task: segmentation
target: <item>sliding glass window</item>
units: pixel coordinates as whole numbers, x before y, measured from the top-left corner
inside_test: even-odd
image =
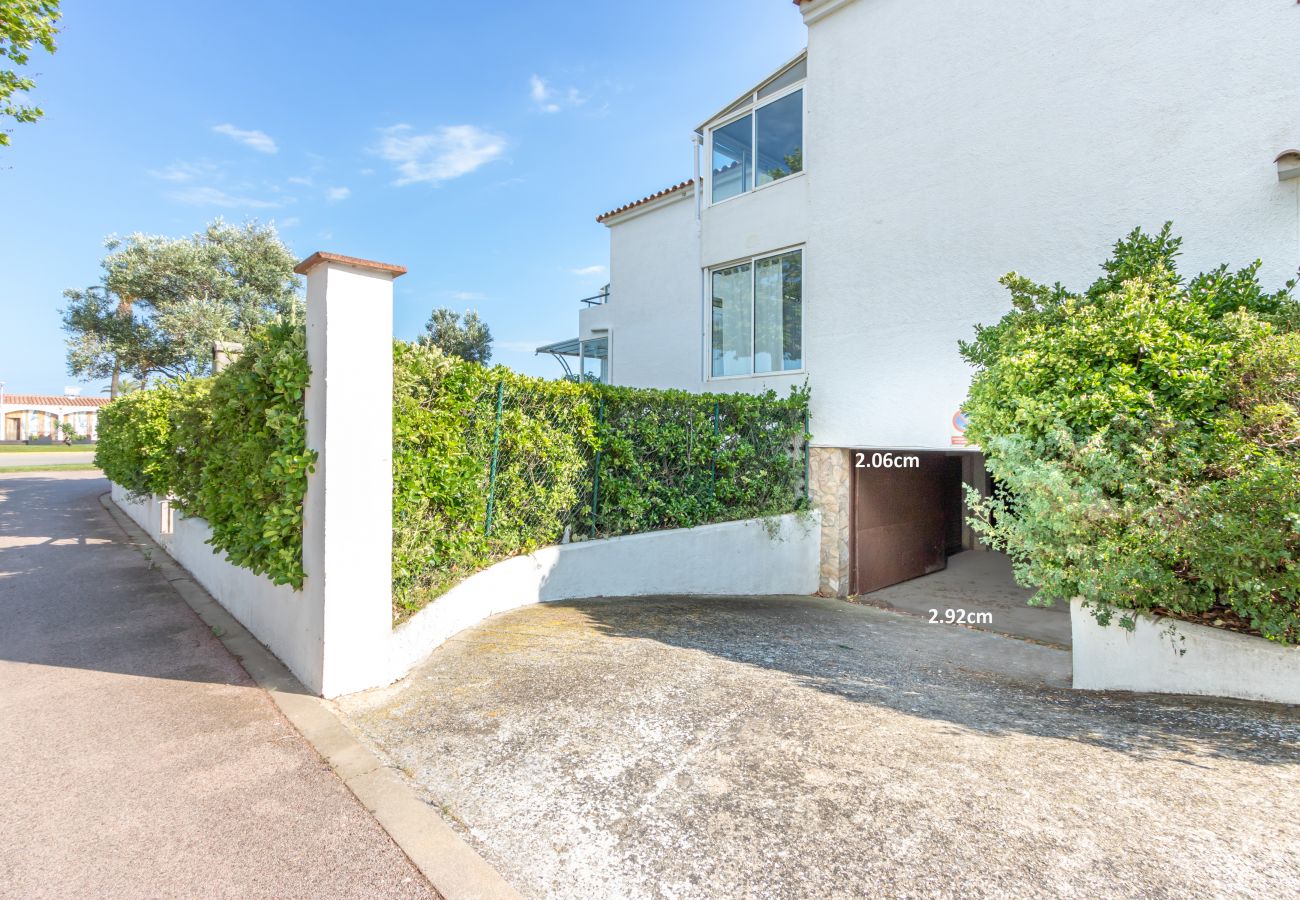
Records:
[[[803,89],[798,89],[769,100],[758,97],[751,112],[709,131],[710,155],[711,202],[719,202],[796,173],[803,171]]]
[[[802,250],[794,250],[711,271],[711,376],[722,377],[799,370],[803,368],[802,341]]]
[[[753,152],[753,115],[747,115],[712,132],[712,198],[714,202],[735,196],[749,190],[752,176]]]

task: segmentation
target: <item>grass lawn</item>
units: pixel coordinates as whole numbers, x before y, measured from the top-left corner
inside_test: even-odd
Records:
[[[7,453],[71,452],[93,452],[96,445],[92,443],[88,444],[75,444],[70,446],[60,443],[45,445],[25,445],[21,444],[5,445],[0,445],[0,456]]]
[[[0,465],[0,474],[9,473],[24,473],[37,474],[50,471],[59,470],[87,471],[98,470],[94,464],[64,463],[62,464],[52,464],[44,466],[37,465],[31,466],[7,466]]]

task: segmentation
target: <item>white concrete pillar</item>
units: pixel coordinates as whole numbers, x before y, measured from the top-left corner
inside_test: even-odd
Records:
[[[306,392],[307,446],[318,454],[314,472],[309,476],[304,511],[304,600],[319,610],[320,680],[307,686],[329,698],[374,686],[384,681],[384,664],[391,627],[392,438],[391,433],[393,280],[407,271],[403,267],[319,252],[300,263],[294,271],[307,276],[306,328],[310,381]]]

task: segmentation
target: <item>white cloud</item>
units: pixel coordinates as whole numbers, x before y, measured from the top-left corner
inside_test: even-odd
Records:
[[[332,187],[327,190],[326,195],[327,200],[334,202],[346,199],[350,196],[350,189],[344,185],[337,187]]]
[[[556,113],[565,107],[570,108],[584,105],[589,98],[574,87],[569,87],[561,91],[554,88],[548,80],[535,74],[530,77],[530,96],[539,111],[546,113]]]
[[[375,170],[371,168],[364,168],[359,170],[359,174],[363,176],[371,176],[375,174]]]
[[[169,194],[170,199],[187,204],[213,206],[228,208],[260,209],[279,207],[281,203],[246,197],[234,196],[214,187],[195,187]]]
[[[167,181],[179,183],[191,181],[197,178],[210,175],[216,172],[219,168],[216,164],[206,161],[198,162],[176,162],[165,168],[157,170],[150,170],[149,174],[156,178]]]
[[[553,92],[546,80],[535,74],[530,77],[530,96],[540,110],[547,113],[554,113],[560,111],[560,106],[553,101]]]
[[[571,274],[579,276],[588,276],[603,275],[606,271],[606,267],[602,265],[593,265],[584,267],[572,268],[569,270]]]
[[[502,155],[506,146],[505,138],[472,125],[441,126],[428,133],[415,133],[410,125],[401,124],[380,130],[380,143],[374,150],[379,156],[393,164],[400,176],[393,184],[402,185],[422,182],[436,185],[467,174]]]
[[[479,302],[487,300],[488,296],[482,292],[464,291],[450,291],[446,293],[448,297],[459,302]]]
[[[301,219],[297,217],[287,217],[287,218],[276,220],[274,224],[279,228],[293,228],[301,223]]]
[[[302,186],[312,186],[314,183],[311,177],[303,176],[293,176],[286,179],[289,183]]]
[[[213,132],[227,136],[236,141],[260,152],[271,154],[278,152],[278,148],[274,140],[267,134],[259,130],[245,130],[228,123],[212,127]]]

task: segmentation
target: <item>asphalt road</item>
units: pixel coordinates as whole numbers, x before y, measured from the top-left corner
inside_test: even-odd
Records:
[[[433,890],[380,826],[142,554],[126,543],[124,534],[97,500],[109,483],[93,472],[0,475],[0,807],[0,897],[429,897]]]
[[[1294,707],[1169,697],[1072,692],[1069,651],[838,600],[793,598],[653,598],[579,601],[530,607],[494,617],[453,639],[397,686],[341,700],[349,719],[526,896],[571,898],[1106,897],[1293,897],[1300,882],[1300,717]]]
[[[0,451],[0,468],[16,467],[37,468],[68,464],[89,464],[94,462],[94,451],[69,452],[53,451],[49,452],[7,453]]]

